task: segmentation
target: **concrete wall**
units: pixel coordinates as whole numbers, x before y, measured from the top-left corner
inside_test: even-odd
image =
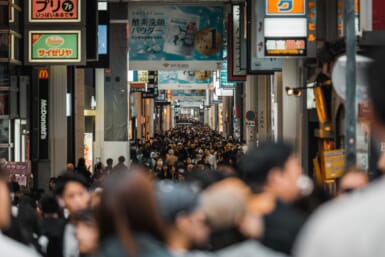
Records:
[[[303,75],[301,67],[302,65],[301,60],[293,59],[284,59],[282,62],[283,69],[282,70],[282,111],[282,139],[290,143],[292,143],[296,150],[301,154],[302,146],[302,134],[303,130],[302,117],[303,113],[302,106],[302,101],[305,101],[304,97],[288,96],[285,89],[287,87],[303,87]]]

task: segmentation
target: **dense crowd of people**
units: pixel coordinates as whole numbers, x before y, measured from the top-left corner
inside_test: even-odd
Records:
[[[264,143],[257,148],[252,147],[245,152],[245,146],[231,138],[226,138],[205,126],[181,126],[147,141],[139,142],[132,153],[132,162],[128,164],[123,156],[119,157],[115,165],[113,159],[107,159],[106,164],[97,163],[91,173],[81,157],[76,166],[68,164],[64,173],[49,181],[49,192],[44,194],[32,191],[21,190],[16,182],[10,183],[12,219],[2,226],[4,235],[24,245],[25,256],[69,257],[86,256],[118,257],[123,256],[203,256],[211,257],[220,256],[291,256],[297,236],[308,217],[320,204],[331,198],[326,192],[320,189],[312,191],[311,180],[304,175],[298,158],[290,145],[283,143]],[[368,184],[366,173],[355,169],[346,173],[340,183],[341,195]]]
[[[181,126],[144,142],[138,142],[132,154],[132,163],[127,163],[124,156],[118,157],[118,163],[114,165],[114,160],[108,158],[106,167],[99,162],[91,173],[81,157],[76,166],[68,164],[64,173],[49,181],[49,192],[21,189],[16,182],[9,182],[4,167],[0,165],[0,242],[1,256],[25,257],[72,257],[83,256],[106,257],[234,257],[282,257],[286,256],[305,257],[327,256],[332,257],[376,257],[385,255],[385,247],[382,236],[385,230],[385,209],[381,203],[385,195],[385,180],[381,178],[367,186],[369,182],[367,173],[355,167],[349,168],[339,180],[337,194],[331,195],[304,175],[298,156],[290,145],[282,142],[268,142],[245,150],[244,145],[230,138],[226,138],[204,126]],[[373,109],[373,133],[381,139],[385,133],[385,107],[382,97],[385,93],[385,78],[380,71],[385,65],[385,51],[370,69],[370,92]],[[385,153],[378,162],[378,167],[385,172]]]

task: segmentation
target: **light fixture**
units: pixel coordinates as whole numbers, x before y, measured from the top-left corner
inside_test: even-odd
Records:
[[[305,88],[298,88],[286,87],[285,89],[287,93],[288,96],[298,96],[296,97],[302,96],[302,89],[307,89]]]

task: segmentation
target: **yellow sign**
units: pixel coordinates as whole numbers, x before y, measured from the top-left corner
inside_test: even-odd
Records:
[[[49,77],[48,69],[46,68],[40,68],[38,71],[38,79],[48,79]]]
[[[305,0],[266,0],[266,14],[269,15],[305,15],[306,11],[305,4]]]
[[[344,149],[336,149],[338,150],[333,150],[323,151],[323,152],[321,156],[321,166],[323,173],[324,177],[326,180],[330,179],[334,179],[338,178],[342,176],[345,168],[345,160]]]

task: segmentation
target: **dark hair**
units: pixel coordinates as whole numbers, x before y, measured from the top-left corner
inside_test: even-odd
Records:
[[[81,184],[86,188],[90,187],[89,186],[86,180],[82,176],[71,171],[69,171],[62,174],[62,175],[57,178],[56,187],[56,191],[54,192],[58,195],[62,195],[64,191],[66,185],[70,182],[76,182]]]
[[[124,163],[125,161],[125,157],[123,156],[119,156],[118,159],[119,164],[120,163]]]
[[[140,166],[134,165],[130,167],[130,172],[118,173],[113,173],[105,182],[100,205],[97,210],[97,218],[100,234],[100,239],[102,240],[112,235],[117,234],[122,241],[128,253],[135,253],[136,249],[132,236],[132,232],[140,232],[148,233],[160,241],[164,241],[163,224],[156,208],[154,196],[154,189],[151,181],[146,175],[146,171]]]
[[[244,155],[239,164],[239,169],[241,178],[247,183],[251,185],[259,187],[265,185],[267,177],[270,171],[274,168],[283,168],[291,155],[293,155],[293,148],[288,144],[281,142],[273,143],[265,143],[261,145],[257,148],[252,148]]]
[[[77,167],[79,168],[80,167],[85,167],[86,165],[85,159],[82,157],[78,159]]]
[[[113,163],[113,159],[112,158],[108,158],[106,161],[106,162],[108,165],[112,165]]]
[[[384,99],[385,91],[385,79],[383,67],[385,66],[385,49],[383,46],[377,53],[374,58],[375,60],[370,66],[368,70],[368,77],[369,81],[368,86],[370,99],[373,106],[373,111],[377,119],[385,126],[385,103]]]
[[[71,221],[75,224],[79,223],[80,222],[88,222],[95,223],[96,225],[95,211],[90,209],[84,209],[71,215]]]
[[[60,210],[60,208],[55,196],[52,194],[48,194],[50,193],[43,195],[42,199],[40,201],[40,207],[43,214],[59,214]]]

